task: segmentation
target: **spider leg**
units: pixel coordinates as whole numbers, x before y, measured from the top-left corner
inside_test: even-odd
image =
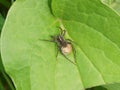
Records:
[[[77,44],[75,42],[69,39],[65,39],[67,40],[69,44],[71,44],[73,52],[75,62],[76,64],[76,50],[73,45],[72,43],[73,43]]]
[[[78,45],[77,43],[70,39],[66,39],[68,43],[72,43]]]
[[[76,50],[72,44],[71,45],[73,50],[74,60],[76,64]]]
[[[77,44],[75,42],[70,39],[65,39],[70,43],[74,43]]]
[[[59,48],[56,44],[57,51],[56,54],[56,59],[58,56]]]
[[[51,40],[40,39],[38,39],[42,41],[53,42],[55,43],[55,41]]]
[[[62,30],[62,34],[60,35],[65,36],[66,32],[65,30]]]
[[[59,28],[61,32],[60,35],[65,36],[66,32],[67,31],[63,30],[60,26]]]
[[[54,43],[56,42],[52,40],[48,40],[40,39],[39,40],[50,42]],[[57,46],[56,59],[58,57],[59,47]]]
[[[66,56],[66,55],[62,53],[62,52],[60,48],[60,53],[70,62],[75,65],[77,65],[67,57]]]

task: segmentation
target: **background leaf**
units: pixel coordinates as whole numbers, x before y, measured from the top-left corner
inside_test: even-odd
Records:
[[[12,5],[6,0],[0,0],[0,3],[7,8],[8,8]]]
[[[1,57],[1,53],[0,56],[0,90],[15,90],[13,84],[11,80],[5,72],[2,61]],[[4,22],[4,19],[2,15],[1,14],[0,12],[0,35],[1,33]],[[0,41],[0,45],[1,47],[1,43]],[[0,49],[1,49],[1,48],[0,47]]]
[[[56,17],[60,18],[63,24],[67,30],[71,38],[78,44],[77,52],[77,63],[80,76],[81,76],[84,87],[89,87],[102,84],[106,84],[116,82],[120,82],[120,66],[119,68],[120,63],[119,58],[120,60],[120,48],[119,50],[120,43],[120,39],[119,41],[120,35],[120,24],[119,26],[120,21],[120,17],[113,11],[108,7],[102,4],[100,1],[96,0],[90,0],[86,2],[85,0],[74,0],[74,3],[73,3],[68,0],[53,0],[52,5],[53,12]]]
[[[101,86],[96,86],[98,87],[94,87],[86,89],[87,90],[107,90],[107,89]]]
[[[1,14],[0,12],[0,34],[4,23],[4,19]]]
[[[116,12],[120,13],[120,0],[101,0],[102,2],[106,4],[110,7],[114,9]],[[120,88],[120,83],[116,83],[118,84],[111,84],[103,86],[105,87],[109,90],[119,90]]]
[[[114,10],[120,14],[120,0],[101,0],[102,2],[106,4],[110,7],[114,9]]]
[[[120,88],[120,83],[116,83],[114,84],[104,85],[103,87],[107,88],[109,90],[119,90]]]
[[[0,12],[0,34],[4,23],[4,19],[1,14]],[[4,71],[2,62],[1,58],[1,54],[0,57],[0,72],[3,71]],[[1,47],[1,42],[0,45]]]

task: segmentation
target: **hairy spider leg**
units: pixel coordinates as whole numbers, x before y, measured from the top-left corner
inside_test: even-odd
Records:
[[[58,47],[56,44],[56,50],[57,48],[56,53],[56,59],[58,56],[58,52],[59,54]]]
[[[67,57],[66,58],[66,54],[65,56],[64,53],[63,54],[60,48],[60,53],[70,62],[75,65],[77,64],[72,61]]]
[[[59,50],[61,54],[70,62],[75,65],[77,65],[63,54],[65,53],[62,53],[61,48],[61,47],[56,45],[57,49],[56,55],[56,59],[58,56]],[[53,42],[53,41],[52,40],[52,42]],[[55,44],[55,41],[54,42]]]
[[[71,45],[73,50],[74,58],[75,64],[76,62],[76,50],[72,44]]]
[[[55,43],[55,41],[51,40],[39,39],[39,40],[51,42]]]
[[[78,44],[70,39],[65,39],[69,42],[71,42],[77,45],[78,45]]]
[[[75,63],[65,56],[62,52],[60,47],[56,45],[57,47],[56,58],[58,57],[59,50],[61,54],[70,62],[75,65],[77,65]]]
[[[72,43],[75,43],[71,40],[69,39],[65,39],[67,40],[69,44],[71,44],[73,52],[74,58],[75,64],[76,62],[76,50],[73,45]]]
[[[60,34],[60,35],[65,36],[66,32],[66,31],[61,28],[60,26],[59,28],[61,33]]]
[[[50,40],[38,39],[44,41],[51,42],[56,44],[56,43],[55,41],[51,40]],[[58,46],[56,45],[57,47],[56,58],[58,55]]]
[[[60,52],[67,60],[75,65],[77,64],[75,64],[76,62],[76,51],[74,47],[74,46],[70,43],[74,41],[70,40],[71,39],[65,39],[67,40],[69,44],[71,44],[73,51],[75,62],[75,63],[72,61],[67,57],[65,57],[67,56],[63,54],[61,50],[61,47],[60,47],[56,45],[58,50],[57,49],[56,56],[57,58],[59,50]],[[46,41],[54,43],[56,43],[56,42],[52,40],[48,40],[40,39],[38,40]]]

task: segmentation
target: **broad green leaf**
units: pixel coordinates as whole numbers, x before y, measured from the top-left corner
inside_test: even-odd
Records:
[[[74,0],[74,3],[69,1],[70,0],[53,0],[52,3],[52,7],[54,15],[58,18],[61,19],[62,24],[63,24],[71,38],[77,43],[76,50],[77,48],[77,57],[76,55],[77,60],[77,64],[79,73],[82,79],[83,87],[90,87],[98,85],[106,84],[116,82],[120,82],[120,35],[120,17],[113,11],[108,7],[104,5],[98,0],[87,0],[89,1],[83,0]]]
[[[101,0],[102,2],[106,4],[110,7],[112,8],[120,14],[120,0]],[[112,84],[103,86],[105,87],[109,90],[119,90],[120,88],[120,84],[119,83],[115,84]]]
[[[59,19],[57,19],[51,14],[50,7],[48,7],[48,0],[40,0],[38,3],[38,0],[20,0],[22,1],[17,0],[13,5],[9,11],[5,24],[3,28],[1,40],[2,43],[1,46],[2,57],[5,68],[5,69],[12,79],[14,83],[17,90],[80,90],[82,87],[83,89],[82,85],[77,68],[76,66],[67,61],[60,53],[56,59],[56,55],[55,44],[53,43],[47,42],[39,40],[40,39],[45,39],[49,40],[50,39],[50,35],[54,35],[59,34],[59,31],[58,26],[60,26],[60,22]]]
[[[120,51],[119,49],[120,43],[119,39],[120,35],[119,27],[120,18],[114,12],[104,5],[97,0],[91,0],[87,1],[81,0],[74,0],[74,3],[67,0],[52,0],[52,12],[50,3],[48,6],[48,0],[40,0],[38,3],[38,0],[17,0],[13,5],[10,10],[7,17],[5,24],[3,28],[1,42],[2,42],[1,46],[1,50],[3,62],[7,73],[11,76],[17,90],[82,90],[86,88],[107,83],[120,82],[120,66],[119,68],[120,63],[119,58],[120,60]],[[60,33],[57,27],[62,24],[68,32],[66,38],[70,38],[77,44],[73,44],[76,50],[76,66],[69,62],[68,62],[60,53],[56,59],[56,47],[54,43],[42,41],[40,39],[50,40],[50,35],[55,35]],[[71,55],[70,58],[74,58]]]

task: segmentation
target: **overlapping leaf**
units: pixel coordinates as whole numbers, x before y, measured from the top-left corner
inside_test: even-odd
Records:
[[[77,53],[77,61],[79,69],[80,74],[82,78],[82,80],[84,87],[89,87],[92,85],[103,84],[115,82],[119,82],[120,70],[120,65],[119,67],[120,61],[120,35],[120,24],[119,26],[120,21],[120,17],[114,12],[109,8],[101,3],[100,1],[96,0],[84,1],[86,0],[74,0],[74,3],[69,1],[70,0],[53,0],[53,7],[52,7],[54,15],[62,20],[63,25],[64,25],[72,39],[78,44]]]

